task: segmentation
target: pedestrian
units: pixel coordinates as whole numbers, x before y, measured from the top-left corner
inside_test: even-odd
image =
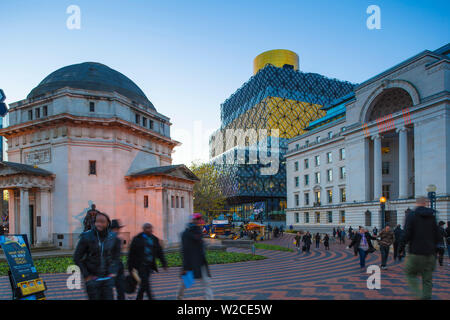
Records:
[[[390,230],[390,226],[388,224],[380,233],[378,236],[378,241],[380,249],[381,257],[381,269],[386,270],[388,270],[386,266],[389,255],[390,246],[394,243],[394,233]]]
[[[433,210],[426,207],[427,199],[423,197],[419,197],[416,201],[416,208],[408,216],[405,222],[405,243],[409,245],[409,254],[406,259],[405,269],[407,280],[411,290],[417,298],[428,299],[432,299],[432,274],[435,268],[436,262],[436,250],[439,240],[438,228]],[[422,277],[422,291],[419,290],[418,276]]]
[[[151,291],[150,278],[153,271],[158,272],[156,261],[156,259],[159,259],[162,265],[164,270],[167,270],[167,263],[161,246],[158,238],[153,233],[153,226],[149,223],[144,223],[142,229],[143,231],[134,237],[131,243],[128,256],[128,269],[131,274],[134,268],[136,270],[141,281],[136,300],[143,300],[144,294],[145,292],[149,300],[155,299],[154,298]],[[200,234],[202,234],[200,227],[199,229]]]
[[[447,227],[445,231],[446,231],[446,241],[448,254],[449,260],[450,258],[450,221],[447,221]],[[450,262],[448,265],[450,266]]]
[[[315,236],[316,249],[320,248],[320,241],[321,237],[319,233],[317,232]]]
[[[73,257],[74,262],[78,266],[85,281],[85,286],[89,300],[113,300],[113,293],[114,279],[118,273],[120,254],[120,247],[115,234],[109,230],[111,223],[110,219],[105,213],[97,212],[94,219],[93,227],[80,235],[80,239],[76,247]]]
[[[337,228],[333,228],[333,238],[336,238],[336,233],[337,235],[336,229]]]
[[[282,224],[279,229],[280,233],[280,237],[283,237],[284,230],[284,226]]]
[[[344,228],[342,228],[342,232],[341,237],[342,243],[345,244],[346,233]]]
[[[92,229],[95,222],[95,218],[97,214],[100,212],[96,209],[96,205],[92,203],[91,207],[92,208],[88,210],[85,217],[83,221],[83,233]]]
[[[324,244],[325,250],[329,250],[329,238],[328,234],[325,234],[324,239]]]
[[[372,234],[373,232],[373,236],[377,236],[378,230],[376,226],[373,228]]]
[[[297,250],[297,254],[300,254],[301,250],[301,237],[302,239],[300,232],[297,232],[297,233],[295,237],[295,245]]]
[[[393,246],[394,252],[394,261],[398,260],[399,262],[404,256],[404,247],[405,249],[404,242],[404,231],[401,227],[401,225],[397,225],[395,229],[394,230],[394,242]]]
[[[438,225],[438,237],[439,239],[437,247],[437,255],[440,267],[441,266],[443,266],[443,261],[445,250],[445,244],[446,232],[444,228],[442,227],[446,224],[444,223],[446,222],[440,221]]]
[[[348,232],[349,239],[351,240],[351,238],[353,231],[353,229],[350,225]]]
[[[356,247],[358,249],[358,253],[360,258],[360,267],[362,272],[365,268],[365,264],[366,258],[368,254],[374,252],[375,250],[372,244],[371,240],[376,240],[376,238],[372,237],[368,231],[363,228],[360,228],[359,232],[357,233],[348,248]]]
[[[119,257],[118,264],[118,271],[116,277],[114,278],[115,286],[117,294],[117,300],[125,300],[125,283],[124,266],[122,261]],[[119,233],[121,231],[119,230],[125,226],[121,225],[120,221],[114,218],[111,222],[111,228],[110,226],[111,231],[115,233],[116,235],[116,239],[121,252],[121,248],[123,240]]]
[[[308,254],[310,251],[310,247],[312,243],[312,237],[309,231],[307,231],[305,235],[304,235],[302,240],[304,244],[305,250]]]
[[[201,283],[203,286],[206,300],[213,300],[213,293],[210,286],[211,276],[206,257],[204,245],[199,226],[203,223],[201,214],[195,213],[192,218],[192,220],[188,225],[181,237],[182,247],[182,258],[183,262],[181,275],[185,275],[189,271],[193,272],[194,279],[201,279]],[[183,279],[182,278],[177,295],[177,299],[181,299],[184,297],[185,287]]]

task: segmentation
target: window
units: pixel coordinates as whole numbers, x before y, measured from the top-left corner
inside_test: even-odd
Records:
[[[320,136],[317,136],[316,139],[316,143],[320,143],[321,139]]]
[[[320,164],[320,156],[315,156],[315,166],[319,166]]]
[[[316,212],[315,215],[315,221],[318,225],[320,222],[320,212]]]
[[[331,204],[333,200],[332,198],[333,194],[332,190],[330,189],[328,190],[327,191],[327,200],[329,204]]]
[[[297,146],[295,147],[297,151],[298,150],[300,146],[299,145],[299,144],[294,145]]]
[[[148,197],[146,194],[144,197],[144,208],[148,208]]]
[[[390,185],[383,185],[382,188],[382,194],[386,199],[390,199]]]
[[[176,196],[176,208],[179,208],[179,198],[180,197]]]
[[[295,187],[299,187],[299,177],[295,177],[294,180],[295,178]]]
[[[35,117],[36,119],[40,118],[40,108],[36,108],[35,111]]]
[[[321,196],[320,191],[316,191],[314,192],[315,196],[315,205],[320,205],[320,200]]]
[[[147,118],[145,117],[142,118],[142,123],[143,127],[147,127]]]
[[[332,182],[333,180],[333,173],[332,169],[328,169],[327,172],[327,180],[328,182]]]
[[[95,112],[95,103],[94,102],[90,102],[89,105],[89,111],[91,112]]]
[[[304,168],[307,169],[309,168],[309,159],[304,159]]]
[[[33,120],[33,110],[29,110],[28,113],[28,119],[29,121]]]
[[[89,175],[94,175],[98,174],[96,172],[96,161],[92,160],[90,160],[89,163]]]
[[[346,193],[345,188],[340,188],[340,202],[346,202]]]
[[[305,223],[309,223],[309,212],[305,212],[304,215],[304,221]]]
[[[390,166],[390,162],[382,162],[382,174],[384,175],[388,175],[389,173]]]
[[[305,206],[309,205],[309,193],[304,193],[304,204]]]
[[[294,214],[295,219],[295,223],[299,223],[299,214],[300,213],[296,212]]]
[[[328,223],[332,223],[333,222],[332,211],[328,211],[327,214],[327,221]]]
[[[307,186],[309,185],[309,175],[304,175],[304,185]]]
[[[174,196],[171,196],[171,208],[174,208],[175,206],[175,202],[174,204],[175,201]]]
[[[343,148],[339,150],[340,160],[345,160],[345,149]]]
[[[320,184],[320,172],[316,172],[315,175],[315,182],[316,184]]]
[[[345,179],[346,177],[346,172],[345,167],[340,167],[340,179]]]
[[[294,195],[295,203],[295,207],[299,207],[299,195],[297,194]]]
[[[149,128],[152,129],[153,129],[153,120],[149,120]]]
[[[47,106],[43,106],[43,117],[47,117],[48,115],[48,107]]]
[[[328,132],[328,137],[329,139],[333,138],[333,132]]]
[[[297,160],[295,163],[294,161],[294,170],[297,171],[299,170],[299,164]]]
[[[184,208],[184,197],[181,197],[181,208]]]
[[[135,116],[135,122],[136,124],[140,124],[140,116],[141,115],[137,114]]]
[[[371,218],[371,213],[368,209],[365,213],[365,226],[371,226],[372,216]]]
[[[345,212],[346,211],[342,210],[340,212],[340,223],[345,223]]]
[[[309,146],[309,140],[306,140],[305,142],[305,146]]]
[[[327,163],[332,163],[332,154],[333,153],[329,152],[327,154]]]

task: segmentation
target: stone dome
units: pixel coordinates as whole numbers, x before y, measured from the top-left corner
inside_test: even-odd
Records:
[[[44,79],[28,94],[27,98],[32,99],[64,87],[104,92],[116,92],[138,103],[155,110],[154,106],[148,99],[141,89],[131,80],[121,73],[102,64],[94,62],[86,62],[78,64],[70,65],[59,69],[53,72]]]

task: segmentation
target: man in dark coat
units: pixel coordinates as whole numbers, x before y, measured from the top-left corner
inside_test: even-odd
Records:
[[[150,276],[153,271],[158,272],[156,261],[157,257],[160,260],[164,270],[167,270],[167,263],[161,246],[157,237],[153,235],[153,226],[149,223],[145,223],[143,226],[143,231],[134,237],[131,243],[128,256],[128,269],[131,273],[133,269],[137,270],[141,283],[136,300],[142,300],[145,292],[149,300],[153,299],[150,284]]]
[[[381,269],[386,270],[387,268],[386,266],[389,255],[390,247],[394,242],[394,233],[390,230],[390,226],[388,224],[379,234],[378,236],[379,240],[378,240],[381,256]]]
[[[200,279],[205,291],[205,299],[209,300],[213,300],[213,293],[210,284],[211,275],[209,269],[206,257],[204,245],[201,232],[200,231],[200,226],[203,222],[201,214],[198,213],[194,213],[192,220],[188,225],[181,237],[182,247],[182,258],[183,262],[182,271],[182,277],[189,271],[193,272],[194,279]],[[184,296],[185,288],[184,281],[182,278],[177,295],[177,299],[182,299]]]
[[[410,287],[415,296],[424,299],[431,299],[432,295],[432,274],[435,268],[436,262],[436,250],[439,240],[438,228],[433,210],[426,207],[427,199],[422,196],[415,201],[417,206],[412,213],[409,214],[405,222],[405,243],[409,245],[409,254],[406,259],[405,268],[406,276]],[[422,276],[422,293],[419,289],[418,276]]]
[[[115,278],[115,284],[117,295],[117,300],[125,300],[125,282],[124,267],[123,263],[121,259],[119,259],[118,263],[119,265],[117,274]],[[116,219],[113,219],[110,227],[111,231],[115,233],[116,235],[116,241],[117,241],[120,248],[121,248],[123,239],[119,236],[120,230],[123,226],[124,225],[121,225],[120,221]]]
[[[304,244],[305,251],[309,253],[310,251],[310,247],[312,243],[312,237],[309,231],[306,231],[308,232],[304,235],[302,240]]]
[[[401,225],[397,225],[397,226],[394,231],[394,246],[393,244],[394,252],[394,262],[397,258],[400,262],[403,256],[404,258],[404,237],[405,233],[403,229],[402,230]]]
[[[89,300],[113,300],[113,293],[114,279],[118,272],[120,255],[120,246],[117,240],[115,233],[110,232],[109,228],[111,223],[108,216],[104,213],[98,212],[94,221],[94,226],[91,230],[82,233],[74,253],[73,259],[75,263],[80,269],[81,273],[85,280],[86,289]]]

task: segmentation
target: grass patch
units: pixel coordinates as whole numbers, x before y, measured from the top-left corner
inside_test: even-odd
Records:
[[[209,264],[222,264],[265,259],[265,257],[263,256],[244,253],[229,252],[217,250],[207,250],[206,253],[207,260]],[[68,266],[74,264],[72,257],[54,257],[52,258],[43,258],[34,260],[34,264],[39,273],[65,273]],[[165,255],[169,267],[180,267],[182,264],[181,254],[177,252],[178,253],[170,253]],[[2,261],[0,264],[0,276],[6,276],[9,269],[8,265],[6,261]],[[126,266],[127,257],[122,255],[122,260]],[[161,267],[161,262],[157,260],[158,267]]]
[[[289,248],[277,245],[266,244],[262,243],[256,243],[255,245],[256,249],[273,250],[280,251],[293,252],[294,250]]]

